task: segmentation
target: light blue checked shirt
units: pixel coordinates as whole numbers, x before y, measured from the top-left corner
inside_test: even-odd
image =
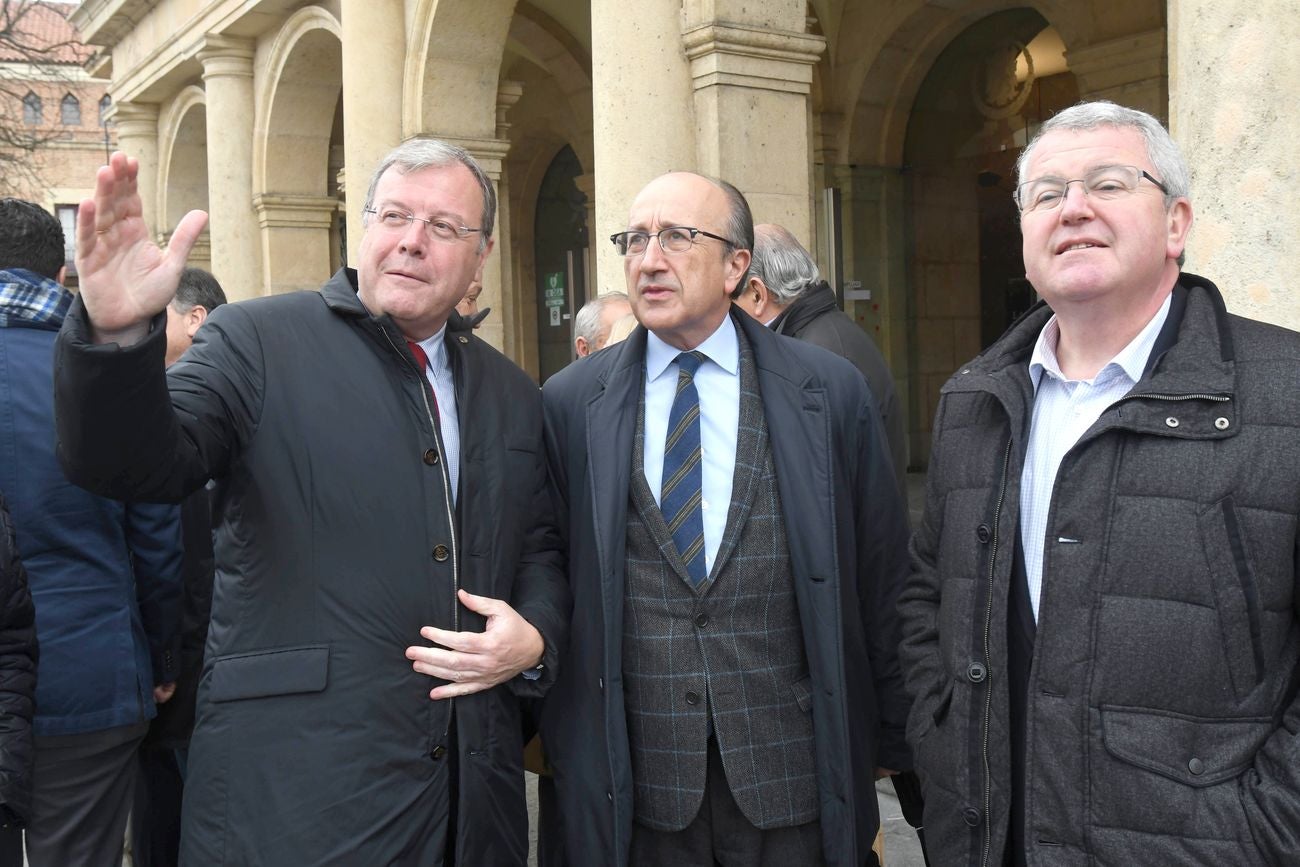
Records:
[[[739,420],[740,387],[739,372],[739,342],[731,316],[726,316],[718,329],[695,349],[705,354],[708,360],[699,367],[694,380],[700,400],[702,467],[702,513],[706,571],[710,572],[725,531],[733,484]],[[678,375],[677,356],[681,353],[651,332],[647,336],[645,398],[644,475],[656,502],[660,502],[665,443]]]
[[[453,377],[449,358],[444,341],[446,324],[438,332],[419,343],[427,354],[429,362],[425,369],[425,374],[436,395],[446,465],[450,481],[453,506],[458,498],[459,456],[460,451],[458,413]]]
[[[1021,515],[1021,538],[1033,614],[1037,622],[1042,584],[1042,572],[1047,526],[1056,477],[1063,458],[1108,407],[1128,393],[1141,377],[1171,305],[1171,294],[1151,320],[1138,335],[1090,380],[1070,380],[1061,372],[1056,353],[1060,333],[1057,319],[1054,315],[1041,331],[1031,357],[1029,370],[1035,393],[1031,431],[1021,479],[1020,503]]]

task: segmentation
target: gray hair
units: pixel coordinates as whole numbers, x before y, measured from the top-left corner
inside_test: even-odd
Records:
[[[630,297],[625,292],[616,291],[598,295],[583,305],[574,318],[574,338],[582,337],[593,347],[598,342],[599,336],[601,314],[609,304],[619,301],[628,302]]]
[[[485,249],[493,233],[497,203],[495,191],[491,181],[478,163],[464,148],[441,140],[430,138],[412,138],[397,146],[382,159],[372,175],[366,196],[364,209],[372,209],[378,183],[387,170],[394,167],[403,174],[430,168],[444,168],[461,165],[469,170],[477,182],[483,197],[483,209],[480,221],[479,250]]]
[[[185,267],[182,272],[175,297],[171,303],[177,313],[185,314],[197,306],[202,306],[208,313],[227,302],[223,289],[212,274],[202,269],[190,267]]]
[[[820,280],[820,272],[811,255],[788,230],[779,225],[769,224],[756,229],[753,257],[750,267],[750,275],[758,277],[768,288],[776,304],[784,308],[794,302],[803,291]]]
[[[1038,144],[1044,135],[1056,131],[1078,132],[1095,130],[1101,127],[1111,127],[1134,130],[1139,133],[1145,144],[1148,159],[1165,189],[1165,207],[1169,208],[1177,198],[1190,196],[1190,173],[1180,150],[1163,125],[1154,117],[1146,112],[1118,105],[1105,99],[1091,102],[1082,102],[1060,112],[1042,124],[1035,136],[1019,156],[1016,165],[1017,185],[1025,180],[1023,174],[1031,160]]]

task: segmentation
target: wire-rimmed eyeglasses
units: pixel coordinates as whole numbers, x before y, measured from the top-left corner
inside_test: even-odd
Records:
[[[1080,183],[1086,196],[1103,200],[1111,200],[1135,193],[1143,177],[1148,180],[1168,196],[1168,190],[1161,182],[1144,170],[1135,166],[1102,166],[1089,172],[1082,178],[1068,180],[1056,177],[1044,177],[1031,180],[1021,184],[1016,188],[1016,201],[1022,213],[1055,209],[1067,197],[1069,184]]]
[[[400,209],[387,207],[382,209],[364,208],[364,212],[374,216],[377,225],[387,230],[405,232],[413,222],[423,223],[428,235],[436,240],[447,242],[462,240],[472,234],[481,232],[482,228],[473,228],[460,225],[445,217],[421,218]]]
[[[680,253],[690,249],[696,237],[701,235],[724,243],[732,247],[736,246],[729,239],[698,228],[681,226],[665,227],[654,233],[630,230],[613,234],[609,237],[621,256],[636,256],[644,253],[652,236],[657,237],[662,251],[669,253]]]

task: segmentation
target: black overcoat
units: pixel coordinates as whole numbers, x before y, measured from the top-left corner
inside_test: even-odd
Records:
[[[879,826],[872,771],[878,765],[907,771],[912,766],[902,731],[907,711],[896,652],[899,635],[895,603],[907,571],[905,520],[877,410],[863,379],[849,363],[817,347],[773,334],[744,314],[732,316],[752,345],[770,437],[813,690],[813,716],[825,854],[830,865],[861,865]],[[570,649],[561,676],[544,703],[541,726],[544,744],[555,775],[566,847],[576,865],[625,865],[633,820],[633,793],[622,680],[622,644],[626,530],[635,414],[644,385],[646,332],[639,327],[626,341],[580,361],[550,379],[543,389],[549,459],[558,494],[566,507],[570,577],[575,600]]]
[[[186,787],[182,861],[194,865],[440,864],[448,809],[447,732],[452,703],[430,701],[431,678],[414,673],[403,649],[420,642],[420,626],[482,630],[483,619],[455,603],[455,587],[506,600],[541,631],[547,643],[544,677],[454,700],[460,763],[458,862],[465,864],[523,864],[528,844],[517,695],[539,695],[549,684],[566,631],[569,603],[545,481],[539,391],[524,373],[452,318],[446,340],[456,385],[462,450],[458,508],[450,509],[441,446],[425,396],[427,387],[390,319],[370,316],[355,294],[355,272],[341,271],[321,289],[222,306],[213,312],[188,353],[164,375],[160,321],[148,339],[128,349],[89,345],[80,301],[69,316],[58,344],[56,384],[60,447],[70,477],[100,493],[177,502],[213,477],[225,486],[210,626]]]

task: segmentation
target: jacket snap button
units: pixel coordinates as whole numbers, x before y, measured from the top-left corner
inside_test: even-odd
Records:
[[[430,754],[434,760],[440,760],[445,756],[446,752],[445,746],[439,745],[432,750]]]
[[[438,562],[443,562],[447,560],[449,556],[449,550],[447,546],[439,543],[433,550],[432,555],[434,560]]]
[[[971,806],[964,809],[962,814],[964,822],[971,827],[975,827],[979,825],[981,817],[979,811]]]
[[[423,454],[423,460],[426,465],[436,465],[439,461],[439,457],[436,449],[430,449],[426,450]]]
[[[1174,417],[1168,417],[1165,421],[1166,425],[1170,428],[1177,428],[1179,425],[1179,420]]]
[[[973,683],[979,683],[985,680],[987,672],[985,666],[980,662],[976,661],[970,663],[967,670],[968,679]]]
[[[1230,425],[1230,421],[1225,417],[1218,417],[1214,423],[1217,430],[1226,430]]]
[[[696,616],[694,621],[697,627],[702,628],[706,627],[709,622],[709,616],[705,613],[701,613]]]
[[[1190,759],[1188,765],[1188,769],[1191,774],[1196,775],[1201,775],[1204,771],[1204,764],[1202,760],[1196,757]]]
[[[976,532],[977,540],[982,544],[987,544],[991,537],[991,530],[987,524],[980,524],[977,528]]]
[[[464,344],[468,344],[469,341],[467,337],[463,336],[459,336],[458,339],[460,343]]]
[[[699,694],[693,691],[688,691],[685,695],[686,704],[693,706],[698,704],[700,699]]]

